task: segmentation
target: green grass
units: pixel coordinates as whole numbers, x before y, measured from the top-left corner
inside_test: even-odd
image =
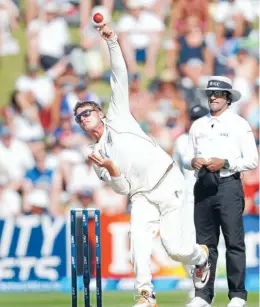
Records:
[[[49,306],[54,307],[65,307],[71,306],[71,295],[62,293],[19,293],[15,294],[0,294],[0,307],[45,307]],[[103,295],[103,307],[132,307],[134,302],[132,292],[105,292]],[[163,292],[157,293],[157,299],[160,307],[183,307],[188,301],[187,292],[177,292],[173,291],[171,292]],[[227,294],[223,292],[219,292],[212,307],[225,307],[228,302]],[[247,307],[255,307],[259,306],[258,293],[249,293]],[[78,306],[84,306],[82,293],[79,298]],[[94,301],[92,301],[92,306],[96,306]],[[94,295],[92,295],[92,296],[94,300]]]

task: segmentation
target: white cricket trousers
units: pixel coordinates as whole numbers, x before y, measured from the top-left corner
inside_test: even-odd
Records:
[[[131,258],[136,276],[136,282],[135,287],[139,293],[143,289],[151,292],[153,288],[152,281],[151,266],[151,258],[153,241],[159,230],[162,243],[167,253],[173,260],[182,262],[184,264],[199,265],[204,264],[207,258],[206,252],[200,246],[196,244],[193,230],[194,224],[190,225],[190,220],[187,224],[186,217],[187,206],[184,177],[178,167],[174,166],[164,179],[162,183],[155,189],[149,192],[134,195],[131,200],[131,218],[130,231],[131,253]]]

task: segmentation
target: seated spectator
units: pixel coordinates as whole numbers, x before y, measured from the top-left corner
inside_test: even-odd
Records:
[[[16,89],[13,93],[11,99],[8,115],[8,117],[12,125],[14,135],[16,138],[26,142],[32,142],[36,140],[42,139],[44,136],[44,131],[42,126],[40,122],[39,111],[36,100],[32,92],[31,87],[31,82],[26,78],[22,78],[17,80]]]
[[[234,66],[233,68],[237,77],[244,78],[244,80],[252,84],[254,83],[259,74],[258,68],[258,64],[257,59],[256,59],[250,55],[247,49],[242,47],[238,47],[236,58],[233,64]]]
[[[207,33],[205,39],[206,45],[208,49],[212,56],[213,66],[213,75],[225,75],[227,71],[229,64],[229,59],[235,55],[237,50],[238,44],[238,39],[231,37],[226,37],[226,33],[225,26],[223,22],[216,22],[214,25],[214,31]]]
[[[8,182],[7,178],[3,176],[3,173],[0,178],[0,218],[13,217],[18,215],[21,214],[22,210],[21,198],[19,194],[14,190],[8,188]]]
[[[217,3],[214,15],[214,20],[217,22],[224,22],[226,30],[228,31],[230,36],[237,37],[247,36],[251,29],[251,23],[255,20],[256,14],[253,6],[251,0],[230,0],[226,1],[220,1]]]
[[[53,171],[47,168],[46,167],[46,162],[47,154],[45,150],[42,150],[35,155],[35,166],[27,171],[25,175],[25,179],[29,182],[31,183],[31,188],[35,187],[43,189],[50,190],[51,188],[53,177]]]
[[[28,47],[28,54],[29,64],[36,66],[40,63],[43,69],[47,70],[54,66],[61,58],[64,54],[65,50],[65,46],[69,44],[70,40],[70,35],[68,27],[66,22],[63,17],[58,17],[58,5],[54,2],[48,2],[42,9],[42,17],[40,13],[38,19],[32,21],[28,26],[28,40],[29,38]]]
[[[155,102],[152,94],[148,91],[144,89],[142,89],[141,80],[141,75],[138,73],[132,73],[130,74],[129,75],[129,92],[130,108],[133,115],[138,122],[145,131],[147,130],[147,124],[146,124],[148,117],[148,113],[151,111],[155,110],[156,108]],[[146,111],[149,110],[149,112]]]
[[[176,38],[185,34],[187,19],[191,16],[196,16],[199,21],[199,25],[203,32],[206,32],[209,22],[209,17],[208,0],[177,0],[175,5],[173,7],[170,23],[170,28],[175,32],[174,34]]]
[[[170,131],[171,130],[166,127],[166,116],[165,116],[159,111],[154,111],[156,112],[151,112],[149,113],[148,124],[148,133],[164,150],[171,155],[172,147],[172,143],[173,141],[171,136]]]
[[[79,80],[79,77],[77,76],[73,67],[70,63],[67,63],[62,72],[59,76],[53,80],[54,86],[54,98],[50,107],[50,121],[47,128],[48,132],[51,132],[57,128],[59,124],[60,120],[60,115],[64,110],[63,108],[61,111],[61,104],[63,100],[69,93],[73,92],[75,87]],[[65,108],[65,112],[67,112],[68,108]]]
[[[98,206],[95,202],[94,197],[94,191],[91,189],[85,188],[87,189],[83,189],[76,191],[76,202],[79,204],[74,203],[74,206],[82,208],[99,208],[99,203]]]
[[[66,139],[57,139],[51,135],[47,137],[47,143],[46,145],[48,150],[47,153],[46,163],[46,167],[54,171],[60,168],[66,167],[69,168],[65,177],[70,177],[70,164],[74,165],[80,163],[84,162],[82,155],[80,151],[83,146],[78,146],[80,145],[74,146],[73,141],[71,144],[69,141],[69,136],[67,141]],[[89,142],[86,137],[84,145],[87,146]]]
[[[242,107],[241,111],[241,115],[248,121],[251,126],[253,132],[257,143],[257,145],[259,145],[259,141],[260,117],[260,113],[259,98],[260,100],[259,92],[260,78],[259,76],[254,85],[254,87],[253,94],[248,103],[245,103]]]
[[[195,16],[189,16],[186,21],[186,30],[185,35],[179,38],[179,57],[178,64],[181,76],[190,80],[195,87],[199,87],[202,77],[209,75],[211,75],[212,69],[212,63],[209,51],[206,45],[204,40],[204,36],[201,29],[199,25],[199,19]]]
[[[179,44],[178,42],[180,38],[185,35],[188,21],[192,15],[198,20],[198,26],[204,34],[208,28],[209,20],[208,0],[175,0],[173,6],[173,8],[170,13],[169,32],[166,39],[164,43],[164,48],[166,49],[167,59],[167,67],[177,71],[177,63],[179,55]]]
[[[173,2],[170,0],[139,0],[142,5],[146,10],[156,14],[163,22],[168,14],[169,14],[171,2]],[[124,5],[126,6],[127,2],[127,0],[123,0]]]
[[[47,163],[48,162],[47,157],[47,153],[45,148],[41,149],[35,155],[35,159],[36,163],[35,167],[27,171],[25,175],[22,188],[23,194],[25,198],[35,189],[43,190],[47,192],[49,196],[49,211],[52,215],[56,215],[61,214],[62,210],[60,203],[60,201],[62,190],[62,178],[60,169],[49,169]]]
[[[150,78],[154,77],[156,73],[156,62],[159,50],[160,49],[161,37],[165,27],[163,23],[157,15],[144,9],[141,1],[137,0],[127,0],[126,3],[127,12],[122,14],[117,25],[117,30],[121,47],[130,73],[137,71],[137,62],[145,63],[145,75]]]
[[[61,102],[60,111],[63,112],[67,112],[73,115],[73,111],[74,107],[78,101],[90,100],[94,101],[99,104],[101,104],[99,98],[96,93],[88,90],[87,81],[86,79],[79,79],[77,83],[73,88],[73,90],[66,94],[63,98]]]
[[[25,173],[35,165],[34,159],[32,153],[30,149],[26,143],[15,138],[12,133],[10,128],[7,126],[2,124],[0,127],[0,171],[1,175],[6,177],[9,182],[9,186],[11,189],[20,190]]]
[[[16,29],[19,15],[19,13],[18,9],[12,0],[0,0],[0,56],[13,55],[18,54],[20,50],[19,46],[17,42],[12,36],[11,32]]]
[[[169,128],[172,140],[176,139],[185,129],[186,116],[187,108],[187,104],[180,89],[177,85],[177,77],[172,69],[166,69],[161,72],[156,89],[154,91],[155,100],[157,105],[157,109],[164,115],[167,128]]]
[[[54,137],[58,140],[59,140],[60,145],[64,147],[65,148],[75,148],[83,145],[86,144],[86,139],[84,135],[81,131],[74,126],[72,124],[74,119],[71,114],[72,113],[65,112],[61,112],[60,117],[60,121],[59,125],[55,131],[53,133]]]
[[[232,61],[230,59],[230,65],[234,70],[233,87],[240,90],[242,96],[240,100],[235,104],[233,108],[235,112],[240,113],[243,105],[248,103],[251,99],[253,86],[259,72],[257,59],[256,59],[250,55],[247,49],[240,47],[237,51],[236,57],[233,58]]]
[[[50,200],[48,194],[45,190],[39,189],[34,189],[28,194],[24,200],[24,204],[25,212],[26,214],[39,215],[47,214],[48,212],[48,208],[50,205]]]
[[[166,117],[169,115],[174,116],[177,121],[176,122],[177,126],[179,124],[183,125],[186,117],[187,105],[179,88],[177,88],[177,77],[174,73],[174,70],[166,69],[161,72],[158,82],[158,87],[154,94],[154,98],[159,109]]]
[[[100,188],[103,184],[104,183],[98,179],[100,178],[97,177],[92,165],[91,161],[86,158],[85,157],[85,161],[77,163],[71,164],[70,163],[70,168],[68,180],[67,185],[67,190],[72,193],[76,191],[82,190],[89,189],[95,190]]]
[[[56,0],[57,3],[60,9],[60,11],[65,20],[68,24],[70,26],[74,26],[79,27],[80,25],[80,0]]]

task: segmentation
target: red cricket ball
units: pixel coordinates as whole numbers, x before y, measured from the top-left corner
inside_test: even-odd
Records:
[[[101,13],[97,13],[93,16],[93,20],[97,23],[101,23],[102,22],[104,18],[102,14]]]

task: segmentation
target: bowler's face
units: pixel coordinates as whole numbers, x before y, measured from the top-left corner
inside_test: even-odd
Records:
[[[95,108],[92,106],[83,106],[85,107],[78,108],[76,117],[78,117],[78,122],[81,127],[84,131],[90,131],[94,129],[100,124],[102,116],[101,117],[101,112],[99,109]]]

